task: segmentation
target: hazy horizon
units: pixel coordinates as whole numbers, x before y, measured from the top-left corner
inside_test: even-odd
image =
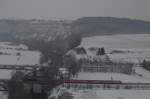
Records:
[[[150,8],[149,3],[150,5],[150,0],[0,0],[0,19],[4,18],[15,19],[61,19],[72,20],[83,17],[113,17],[126,18],[137,19],[146,20],[150,21]]]

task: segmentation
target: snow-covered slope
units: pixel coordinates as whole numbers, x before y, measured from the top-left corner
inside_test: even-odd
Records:
[[[150,60],[150,34],[136,34],[132,35],[126,34],[128,35],[119,35],[103,36],[97,36],[93,37],[83,38],[83,40],[80,46],[81,46],[87,49],[87,48],[96,47],[104,47],[107,53],[111,59],[118,62],[119,61],[126,62],[130,62],[139,63],[137,62],[144,60],[142,59],[146,59]]]
[[[150,46],[150,34],[136,34],[132,35],[134,34],[130,35],[126,34],[127,35],[117,35],[103,36],[99,36],[84,38],[82,42],[81,46],[87,46],[87,47],[91,46],[95,46],[109,48],[125,49],[144,49],[148,48],[149,50]]]

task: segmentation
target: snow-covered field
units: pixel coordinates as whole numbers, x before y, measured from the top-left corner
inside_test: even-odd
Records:
[[[132,62],[137,63],[143,60],[144,59],[150,60],[150,34],[137,34],[131,35],[128,34],[124,35],[118,35],[102,36],[97,36],[93,37],[83,38],[83,40],[80,46],[82,46],[86,48],[95,47],[104,47],[106,51],[112,60],[117,61],[128,62]]]
[[[74,96],[75,96],[74,99],[149,99],[150,95],[150,90],[143,90],[145,91],[141,90],[92,90],[82,91],[82,90],[77,92],[73,92]]]
[[[0,65],[32,65],[39,64],[40,54],[40,53],[36,51],[34,51],[22,50],[24,51],[20,50],[5,49],[0,49],[0,53],[4,53],[5,54],[1,54],[0,57]]]
[[[39,64],[40,54],[38,51],[29,51],[27,46],[21,44],[17,45],[13,44],[9,42],[0,42],[0,65],[17,65],[15,64],[20,65],[32,65]]]
[[[121,90],[123,89],[117,90],[100,90],[94,89],[90,90],[92,89],[87,90],[73,89],[69,89],[59,88],[55,90],[54,90],[51,95],[51,97],[57,97],[63,93],[66,92],[70,93],[71,97],[72,96],[74,97],[70,99],[149,99],[150,95],[150,90]],[[67,96],[66,98],[68,99]],[[65,99],[64,97],[63,99]]]
[[[103,47],[110,48],[125,49],[146,49],[148,48],[149,50],[150,46],[150,34],[133,34],[133,35],[126,34],[124,35],[117,35],[103,36],[99,36],[84,38],[81,44],[81,46],[94,46]]]
[[[150,71],[148,71],[141,67],[134,67],[136,73],[142,77],[142,78],[146,79],[150,79]]]
[[[108,54],[108,55],[110,58],[111,59],[114,61],[119,62],[126,62],[137,63],[141,63],[144,59],[149,60],[150,60],[150,49],[144,50],[145,49],[137,50],[128,49],[127,51],[130,51],[125,53],[120,53]]]
[[[0,42],[0,65],[34,65],[39,64],[40,56],[40,52],[36,51],[29,51],[27,46],[23,45],[24,44],[19,44],[19,45],[8,42]],[[12,70],[0,70],[0,79],[4,79],[4,78],[6,79],[11,77],[11,74]]]

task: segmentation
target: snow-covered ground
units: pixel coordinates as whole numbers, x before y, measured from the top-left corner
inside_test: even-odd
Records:
[[[23,45],[24,44],[19,44],[17,45],[10,42],[0,42],[0,65],[21,65],[19,66],[24,65],[34,65],[39,64],[40,57],[41,53],[37,51],[29,51],[27,46]],[[12,70],[0,70],[0,79],[6,79],[11,77],[11,74]]]
[[[0,42],[0,65],[17,65],[15,64],[20,65],[32,65],[39,64],[40,54],[40,52],[36,51],[29,51],[27,46],[23,45],[24,44],[20,44],[16,45],[10,42]]]
[[[119,62],[126,62],[137,63],[141,63],[144,59],[149,60],[150,60],[150,49],[145,50],[143,49],[139,50],[129,49],[125,51],[130,51],[128,52],[120,53],[108,54],[108,55],[110,58],[111,59],[114,61]]]
[[[150,34],[127,34],[123,35],[118,35],[102,36],[97,36],[93,37],[83,38],[83,40],[81,44],[81,46],[92,47],[90,46],[94,47],[92,46],[96,47],[94,46],[109,48],[124,49],[146,49],[148,48],[149,50],[150,46]]]
[[[20,65],[32,65],[39,64],[40,54],[38,51],[33,51],[23,50],[23,51],[21,50],[17,51],[19,50],[4,49],[0,49],[0,52],[5,54],[0,55],[0,65],[17,65],[15,64]],[[19,55],[16,54],[20,53],[19,54]]]
[[[106,52],[112,60],[117,61],[128,62],[132,62],[136,63],[140,62],[144,59],[150,60],[150,34],[137,34],[131,35],[127,34],[125,35],[119,35],[103,36],[97,36],[93,37],[83,38],[83,40],[80,46],[81,46],[87,49],[93,47],[104,47],[106,51]]]
[[[150,71],[143,69],[145,68],[139,67],[134,67],[136,73],[141,76],[141,77],[146,79],[150,79]]]
[[[71,89],[57,88],[59,89],[54,90],[50,96],[53,97],[57,97],[61,95],[66,92],[71,93],[69,94],[73,96],[73,99],[149,99],[150,95],[150,90],[122,90],[124,89],[116,90],[100,90],[94,89],[90,90],[92,89],[86,90],[75,89]],[[68,99],[67,97],[63,98],[63,99],[67,98]]]
[[[73,92],[74,96],[75,96],[74,99],[149,99],[150,95],[150,90],[90,90],[84,91],[86,90],[82,91],[82,90],[77,92]]]

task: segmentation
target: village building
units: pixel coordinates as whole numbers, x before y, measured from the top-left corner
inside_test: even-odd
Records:
[[[130,63],[122,63],[113,62],[109,57],[105,51],[101,51],[105,53],[106,54],[99,54],[101,50],[104,50],[104,48],[90,48],[86,49],[82,47],[78,47],[80,48],[76,48],[68,52],[64,58],[64,60],[66,60],[72,58],[78,62],[81,66],[80,71],[83,72],[111,72],[120,73],[131,74],[133,72],[132,68],[134,64]]]

